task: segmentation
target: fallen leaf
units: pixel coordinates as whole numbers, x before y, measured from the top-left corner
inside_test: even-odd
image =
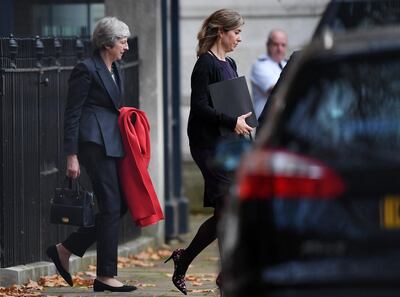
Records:
[[[157,253],[161,258],[168,257],[172,254],[172,251],[171,250],[163,249],[159,249]]]
[[[143,252],[133,255],[132,256],[133,259],[143,260],[147,260],[149,259],[151,254],[147,252]]]
[[[38,279],[38,284],[45,287],[69,287],[69,286],[61,276],[57,275],[51,275],[53,276],[48,276],[40,277],[39,281]]]
[[[155,265],[152,262],[139,259],[140,258],[145,258],[145,256],[135,257],[137,256],[130,256],[129,258],[123,257],[118,257],[118,262],[117,266],[118,268],[135,267],[152,267]]]
[[[184,278],[188,281],[196,281],[200,278],[198,276],[192,275],[188,275]]]
[[[153,260],[159,260],[162,258],[157,254],[159,253],[154,253],[150,255],[150,259]]]
[[[91,271],[87,271],[86,270],[85,275],[90,277],[95,278],[97,277],[97,274],[95,272]]]
[[[42,291],[43,290],[43,286],[39,285],[37,281],[29,280],[29,281],[25,286],[26,288],[36,290]]]
[[[118,258],[118,262],[121,263],[127,263],[131,260],[128,258],[119,256]]]
[[[202,286],[203,284],[203,283],[198,281],[194,281],[190,283],[194,286]]]
[[[148,287],[157,287],[155,286],[157,285],[153,284],[140,283],[136,285],[139,287],[145,287],[143,288]]]
[[[30,280],[26,285],[13,285],[9,287],[0,287],[0,296],[3,297],[38,297],[42,295],[36,290],[39,290],[40,285],[37,285],[37,283]]]
[[[93,286],[93,279],[85,279],[79,276],[75,276],[74,278],[73,276],[73,281],[74,285],[79,286],[87,287],[89,288]]]
[[[214,289],[189,289],[186,291],[193,293],[210,293],[215,292]]]

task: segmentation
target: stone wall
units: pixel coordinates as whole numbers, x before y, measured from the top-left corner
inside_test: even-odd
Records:
[[[244,17],[245,23],[241,34],[242,42],[231,55],[237,63],[239,75],[249,76],[251,64],[258,56],[266,51],[265,42],[269,31],[274,28],[281,28],[287,32],[289,40],[288,57],[293,50],[303,47],[309,40],[323,10],[329,0],[249,0],[245,1],[229,0],[209,1],[181,0],[181,32],[181,72],[182,128],[183,158],[191,161],[186,131],[190,100],[190,76],[196,57],[197,33],[204,18],[216,10],[224,7],[236,10]]]
[[[162,107],[163,109],[162,96],[162,60],[161,15],[161,1],[157,0],[106,0],[106,15],[116,16],[128,24],[133,35],[138,36],[140,65],[139,67],[140,89],[140,98],[139,103],[140,109],[146,112],[151,126],[151,159],[149,170],[156,191],[163,209],[164,207],[164,179],[163,126]],[[158,239],[163,240],[164,228],[163,221],[155,226],[145,228],[144,233],[157,234]]]

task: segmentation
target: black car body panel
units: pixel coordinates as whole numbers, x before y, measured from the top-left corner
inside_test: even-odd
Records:
[[[281,86],[277,89],[266,116],[267,120],[254,146],[244,157],[239,167],[237,180],[222,227],[224,291],[227,297],[254,296],[400,296],[400,182],[400,40],[400,31],[397,26],[340,35],[327,35],[313,42],[301,55]],[[360,292],[380,292],[376,295],[360,295]]]
[[[371,28],[390,26],[397,24],[400,24],[400,2],[397,0],[332,0],[327,6],[318,24],[314,33],[314,38],[323,35],[324,30],[329,30],[336,33],[343,33],[355,30],[367,30]]]

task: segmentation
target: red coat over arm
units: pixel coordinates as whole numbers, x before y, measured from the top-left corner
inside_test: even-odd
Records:
[[[161,208],[148,171],[148,167],[150,160],[150,126],[146,114],[142,111],[138,109],[129,107],[124,107],[120,109],[120,113],[118,121],[124,146],[125,155],[119,163],[119,170],[122,193],[126,200],[132,218],[137,225],[142,227],[150,225],[164,219],[163,213]]]

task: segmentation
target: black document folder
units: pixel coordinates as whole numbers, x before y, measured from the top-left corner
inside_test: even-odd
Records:
[[[252,111],[252,115],[246,119],[246,123],[250,126],[254,128],[259,124],[255,115],[251,98],[246,81],[245,76],[223,81],[209,85],[209,89],[214,108],[218,111],[235,118]],[[220,131],[222,135],[230,134],[233,132],[224,127],[220,127]]]

